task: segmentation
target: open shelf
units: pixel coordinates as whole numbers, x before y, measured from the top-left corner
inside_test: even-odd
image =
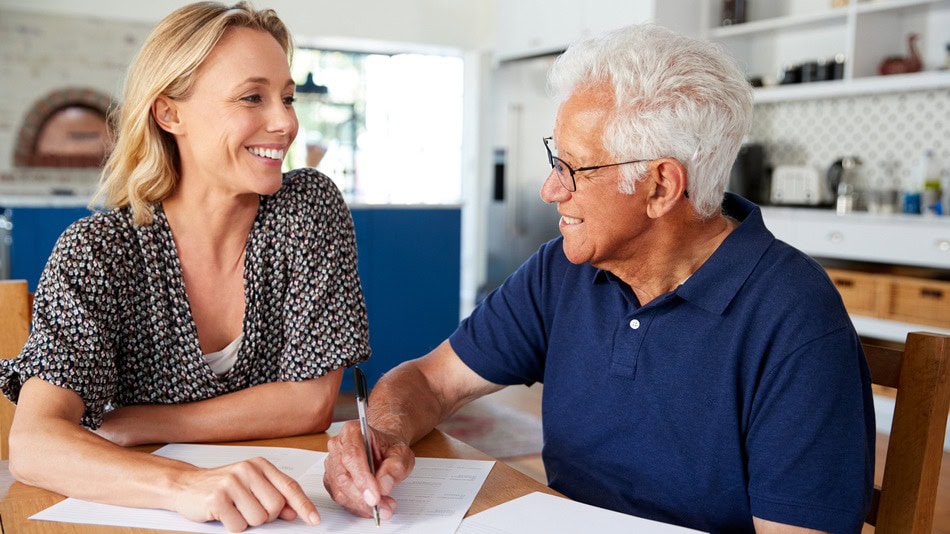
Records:
[[[839,97],[894,92],[902,92],[950,87],[950,71],[930,71],[907,74],[867,77],[848,80],[839,80],[796,84],[754,89],[755,103],[770,103],[833,97]]]
[[[715,39],[741,36],[803,26],[809,26],[813,24],[839,21],[844,22],[848,14],[847,9],[842,8],[832,10],[798,15],[785,16],[713,28],[709,32],[709,37]]]

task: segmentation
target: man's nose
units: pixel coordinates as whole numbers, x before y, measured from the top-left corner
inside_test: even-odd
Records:
[[[560,182],[558,177],[554,169],[551,169],[540,190],[540,195],[542,200],[547,203],[552,203],[564,201],[571,194]]]

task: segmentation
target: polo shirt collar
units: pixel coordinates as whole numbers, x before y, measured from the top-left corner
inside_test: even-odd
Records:
[[[740,222],[739,226],[729,235],[705,263],[674,291],[677,296],[709,312],[721,315],[725,311],[754,269],[763,254],[775,239],[769,230],[765,227],[760,208],[753,203],[737,195],[726,192],[722,206],[724,213]],[[617,278],[607,271],[596,269],[592,282],[611,280]]]

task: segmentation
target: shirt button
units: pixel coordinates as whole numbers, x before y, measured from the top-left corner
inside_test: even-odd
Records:
[[[630,328],[635,330],[639,328],[640,326],[640,322],[638,319],[634,319],[629,322],[629,324]]]

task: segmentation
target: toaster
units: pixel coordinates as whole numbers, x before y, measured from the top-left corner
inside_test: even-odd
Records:
[[[787,166],[778,166],[774,169],[771,182],[771,193],[770,200],[772,204],[780,205],[784,204],[793,205],[820,205],[830,203],[833,199],[830,191],[818,169],[810,166]]]

